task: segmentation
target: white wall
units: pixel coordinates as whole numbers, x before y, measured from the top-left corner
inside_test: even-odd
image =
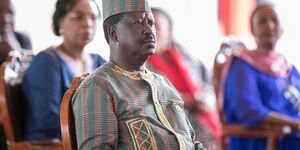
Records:
[[[193,53],[193,55],[202,60],[208,68],[212,67],[213,60],[214,56],[218,49],[221,39],[221,35],[218,28],[217,17],[217,0],[149,0],[149,2],[152,6],[164,8],[173,18],[174,23],[175,39],[181,43],[185,48]],[[56,0],[14,0],[16,7],[16,30],[27,32],[30,36],[32,40],[35,54],[36,53],[52,45],[57,45],[62,40],[52,34],[51,24],[51,20]],[[280,6],[284,11],[285,19],[285,33],[280,41],[278,45],[278,50],[286,55],[290,61],[300,67],[300,59],[297,54],[300,49],[300,37],[299,39],[300,31],[300,20],[299,16],[300,12],[299,5],[300,1],[296,0],[281,0],[282,2]],[[108,59],[109,53],[108,47],[105,41],[102,26],[102,20],[99,21],[98,29],[95,40],[86,49],[100,54]],[[101,0],[96,1],[101,2]]]
[[[218,47],[219,32],[218,30],[216,16],[217,0],[202,1],[196,0],[149,0],[149,3],[153,6],[162,8],[169,12],[174,21],[175,32],[174,34],[176,39],[188,50],[192,52],[196,56],[204,61],[206,65],[211,65],[213,57]],[[51,18],[53,13],[56,0],[14,0],[16,7],[16,30],[27,32],[30,36],[32,40],[35,54],[49,46],[58,44],[62,40],[52,34],[51,23]],[[86,48],[88,49],[101,54],[108,59],[109,52],[108,47],[105,41],[102,29],[102,20],[101,19],[95,40]]]
[[[200,59],[208,66],[212,66],[214,56],[217,51],[219,47],[219,43],[221,35],[218,27],[217,18],[217,0],[152,0],[152,6],[160,6],[169,12],[174,22],[174,32],[175,39],[194,55]]]
[[[279,9],[281,12],[283,20],[283,24],[284,32],[277,46],[277,51],[284,54],[292,64],[294,64],[298,69],[299,71],[300,67],[300,16],[299,18],[300,10],[300,1],[298,0],[277,0],[279,5]]]
[[[16,8],[16,30],[21,31],[28,33],[32,40],[33,44],[33,49],[34,53],[38,53],[40,51],[50,46],[60,44],[61,38],[54,35],[52,31],[52,16],[54,12],[56,0],[14,0]],[[106,44],[102,27],[102,19],[98,23],[98,29],[95,38],[92,43],[90,43],[86,49],[89,51],[101,54],[103,57],[108,58],[109,54],[108,46]],[[99,2],[101,0],[96,0]]]

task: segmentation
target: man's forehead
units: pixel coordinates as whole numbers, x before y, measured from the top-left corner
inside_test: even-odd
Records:
[[[134,18],[138,18],[138,17],[142,18],[147,17],[151,17],[152,19],[153,14],[152,16],[152,12],[146,11],[148,12],[144,11],[138,11],[136,12],[131,12],[123,13],[124,17]]]
[[[102,0],[102,1],[103,20],[105,20],[109,17],[118,14],[133,12],[146,11],[151,11],[151,9],[149,5],[147,0]]]

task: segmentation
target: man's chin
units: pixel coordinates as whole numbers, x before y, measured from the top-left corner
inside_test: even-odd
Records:
[[[147,55],[151,56],[152,55],[155,53],[155,48],[148,48],[147,53]]]
[[[154,49],[147,49],[149,50],[140,57],[142,59],[140,60],[147,61],[148,59],[149,58],[154,54],[154,51],[155,53]]]

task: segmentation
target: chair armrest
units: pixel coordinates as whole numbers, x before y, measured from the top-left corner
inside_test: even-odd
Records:
[[[291,128],[287,126],[278,125],[274,125],[260,124],[255,126],[249,127],[244,126],[240,124],[232,124],[230,125],[222,125],[222,129],[223,135],[228,136],[236,136],[249,137],[262,138],[266,138],[271,136],[276,137],[284,136],[288,135],[291,131]]]
[[[44,146],[51,145],[61,145],[61,140],[53,138],[54,139],[41,139],[29,141],[32,145],[46,145]]]
[[[12,142],[8,143],[8,146],[10,150],[21,150],[19,149],[26,150],[62,150],[62,145],[60,140],[58,139],[40,139],[42,140],[25,141],[16,142]]]

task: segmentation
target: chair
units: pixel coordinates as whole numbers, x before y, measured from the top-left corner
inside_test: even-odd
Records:
[[[80,84],[83,79],[89,74],[87,73],[88,74],[84,74],[80,77],[75,77],[72,81],[70,89],[67,90],[64,95],[63,98],[61,105],[60,119],[61,125],[62,142],[63,146],[63,150],[77,150],[77,141],[76,137],[75,124],[73,112],[72,107],[72,97],[77,88]]]
[[[7,144],[9,150],[57,150],[61,149],[61,145],[60,140],[56,139],[47,139],[28,141],[24,141],[24,130],[23,132],[25,121],[25,97],[22,90],[21,85],[22,78],[25,71],[29,65],[32,57],[32,53],[19,51],[13,51],[5,62],[1,65],[0,72],[0,106],[2,121],[3,126],[6,138]]]
[[[280,137],[286,136],[291,132],[291,128],[287,126],[271,125],[261,124],[251,127],[246,127],[240,124],[236,124],[226,125],[222,123],[221,125],[222,137],[222,144],[223,150],[227,150],[227,137],[240,137],[263,138],[267,139],[266,150],[276,150],[277,143],[277,139]],[[222,70],[226,66],[224,65],[227,60],[232,54],[235,50],[236,51],[243,49],[247,49],[245,45],[242,43],[233,39],[228,38],[226,42],[222,43],[219,51],[216,56],[213,68],[214,72],[213,78],[214,82],[214,88],[217,95],[217,99],[220,115],[222,122],[224,122],[224,117],[222,109],[223,102],[223,96],[222,92],[223,90],[221,86],[223,86],[222,75]]]
[[[246,127],[240,124],[234,124],[228,125],[222,124],[221,127],[223,134],[223,150],[227,149],[227,143],[226,138],[231,136],[234,137],[244,137],[259,138],[263,138],[267,139],[266,150],[276,150],[277,148],[277,141],[279,137],[283,137],[288,135],[292,130],[289,126],[273,125],[268,125],[264,124],[258,125],[251,127]]]
[[[228,37],[229,38],[226,38],[222,44],[221,43],[220,49],[216,54],[213,66],[213,84],[215,91],[217,99],[219,109],[222,109],[223,99],[222,90],[224,89],[220,88],[223,86],[222,80],[224,72],[223,70],[227,67],[228,60],[232,55],[235,52],[242,50],[247,50],[247,47],[241,42],[236,39]]]

